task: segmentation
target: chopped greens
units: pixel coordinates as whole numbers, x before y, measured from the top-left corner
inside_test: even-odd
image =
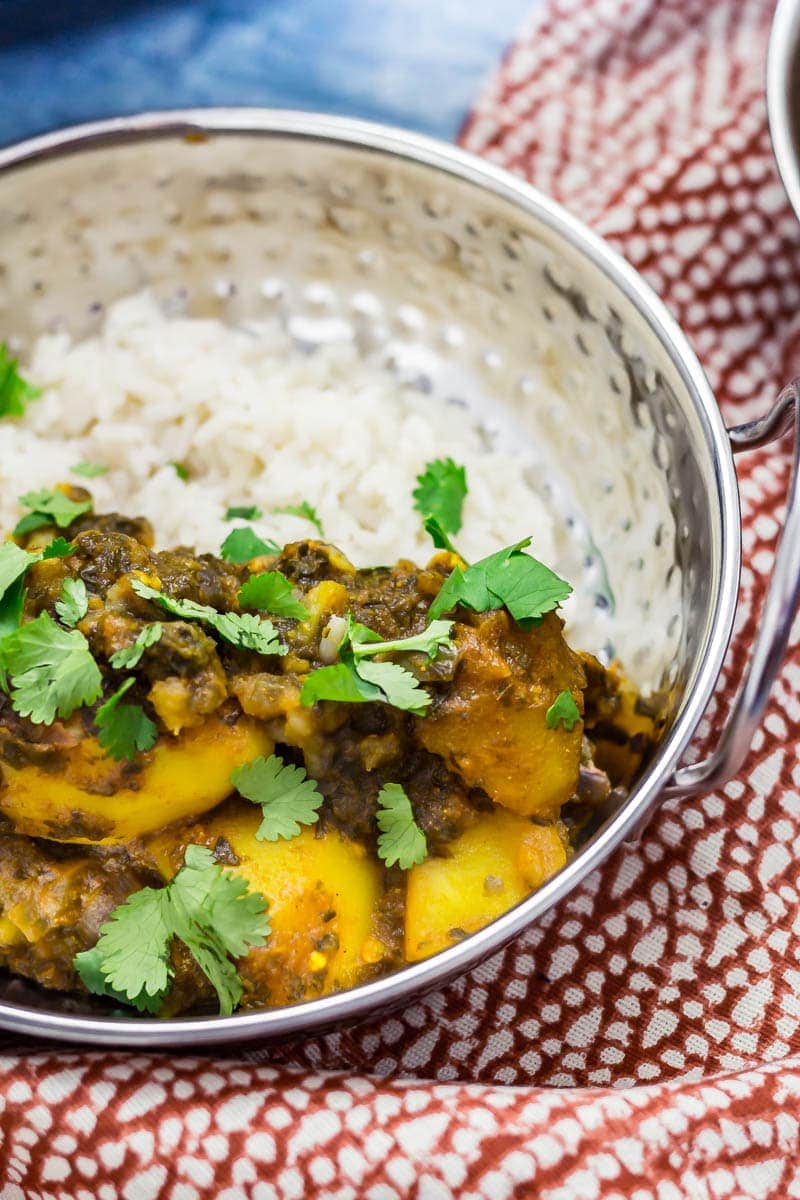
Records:
[[[27,493],[19,499],[20,504],[32,510],[19,521],[13,532],[15,536],[21,536],[34,530],[49,525],[55,525],[60,528],[66,528],[79,516],[92,510],[92,499],[84,501],[73,501],[60,490],[45,490]]]
[[[18,371],[18,360],[11,357],[7,344],[0,342],[0,418],[7,416],[24,416],[28,402],[39,397],[41,390],[27,382]]]
[[[188,482],[190,478],[190,471],[182,462],[172,460],[167,465],[172,466],[178,478],[184,482]]]
[[[110,468],[105,465],[95,463],[84,460],[72,466],[71,472],[76,475],[91,479],[107,474]]]
[[[53,558],[67,557],[75,550],[75,543],[68,540],[61,536],[57,536],[44,549],[42,553],[42,559],[47,560]]]
[[[52,724],[56,716],[66,720],[78,707],[94,703],[102,693],[102,678],[85,637],[77,630],[65,631],[45,611],[35,619],[7,634],[0,646],[0,664],[10,677],[12,706],[21,716],[29,717],[35,724]]]
[[[320,518],[315,508],[308,501],[304,500],[296,505],[289,505],[273,508],[272,512],[276,514],[283,514],[290,515],[307,520],[314,525],[320,537],[324,539],[325,535],[323,526]]]
[[[120,703],[123,697],[136,681],[131,676],[121,686],[96,712],[95,717],[99,743],[112,759],[133,761],[137,752],[151,749],[158,736],[157,726],[146,714],[140,705]]]
[[[452,621],[434,620],[419,634],[400,639],[389,641],[374,640],[375,636],[373,631],[367,630],[372,636],[367,640],[362,640],[358,631],[366,627],[353,625],[350,637],[354,657],[357,661],[364,657],[378,654],[422,652],[433,659],[440,650],[451,643]]]
[[[362,679],[356,671],[351,657],[347,660],[311,671],[305,678],[301,692],[301,703],[305,706],[310,706],[319,701],[327,700],[354,703],[385,701],[386,698],[380,688]]]
[[[263,541],[250,526],[242,526],[231,531],[222,543],[220,552],[223,559],[238,564],[245,563],[262,556],[279,554],[281,549],[273,540]]]
[[[0,597],[4,594],[10,586],[23,577],[29,568],[41,559],[41,554],[33,553],[24,550],[11,541],[0,542]]]
[[[63,582],[54,607],[57,614],[65,626],[71,628],[78,624],[86,614],[88,609],[88,595],[86,587],[81,579],[66,578]]]
[[[238,594],[239,603],[244,606],[265,611],[277,616],[304,620],[308,618],[309,612],[295,596],[291,583],[284,574],[278,571],[271,571],[254,575],[243,585]]]
[[[463,504],[468,491],[465,468],[449,458],[436,459],[426,464],[424,471],[417,478],[418,487],[412,493],[415,509],[425,517],[434,517],[445,533],[458,533],[461,528]]]
[[[553,609],[571,593],[572,587],[543,564],[523,551],[532,542],[529,537],[470,566],[463,568],[457,567],[446,580],[429,610],[429,616],[433,619],[460,606],[481,612],[505,606],[513,618],[520,624],[537,620]]]
[[[172,614],[187,620],[201,620],[211,625],[222,638],[241,648],[253,650],[264,655],[281,655],[287,652],[287,647],[280,642],[277,632],[271,622],[250,614],[220,613],[210,607],[190,600],[173,598],[134,577],[130,582],[134,592],[142,598],[153,601]]]
[[[427,841],[424,833],[415,820],[411,803],[403,787],[396,783],[387,783],[381,789],[378,796],[377,822],[380,830],[377,846],[379,856],[389,868],[397,863],[403,871],[423,862],[427,855]]]
[[[431,698],[412,673],[395,663],[368,660],[355,663],[355,670],[361,680],[379,688],[382,694],[380,699],[392,706],[422,716],[431,703]]]
[[[103,926],[95,948],[75,955],[75,967],[89,991],[126,1001],[142,1012],[158,1013],[173,975],[169,951],[174,937],[182,941],[217,992],[221,1014],[230,1015],[242,997],[242,986],[233,960],[246,954],[250,948],[264,945],[270,931],[266,900],[260,893],[248,891],[246,880],[220,868],[209,848],[191,844],[186,847],[183,865],[166,888],[142,888],[117,907]]]
[[[424,519],[423,525],[425,529],[429,534],[436,548],[442,550],[446,550],[454,554],[463,559],[463,557],[454,545],[446,532],[437,517],[430,515]]]
[[[564,689],[546,711],[545,720],[548,728],[556,730],[562,722],[564,728],[570,733],[577,722],[581,720],[581,715],[577,705],[570,691]]]
[[[161,638],[163,631],[162,623],[155,622],[145,626],[130,645],[115,652],[109,659],[110,665],[116,669],[131,669],[138,665],[146,649],[156,644]]]
[[[318,821],[318,809],[324,800],[315,781],[309,778],[302,767],[286,764],[274,754],[267,758],[261,756],[234,771],[230,781],[243,797],[261,806],[264,819],[256,833],[257,840],[292,839],[300,834],[302,825],[312,825]]]
[[[259,520],[263,515],[263,511],[254,505],[249,506],[233,506],[228,508],[225,515],[226,520],[242,519],[247,520]]]

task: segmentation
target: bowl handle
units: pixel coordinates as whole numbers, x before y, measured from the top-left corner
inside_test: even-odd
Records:
[[[794,448],[785,522],[776,553],[773,571],[745,678],[714,752],[698,763],[678,768],[661,796],[688,796],[717,786],[728,780],[739,770],[747,755],[785,652],[800,598],[800,381],[799,377],[782,390],[773,408],[763,418],[728,429],[732,451],[736,453],[757,448],[781,437],[794,425]]]

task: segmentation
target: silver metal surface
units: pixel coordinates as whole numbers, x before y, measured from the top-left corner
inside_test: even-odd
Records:
[[[800,216],[800,0],[779,0],[773,20],[767,57],[767,101],[770,130],[776,161],[787,193],[796,214]]]
[[[603,551],[612,585],[635,596],[631,624],[652,619],[648,590],[670,616],[657,626],[663,665],[658,692],[666,732],[658,752],[626,800],[546,885],[491,925],[429,960],[357,989],[277,1010],[167,1021],[123,1018],[9,981],[0,987],[0,1025],[17,1031],[91,1044],[187,1046],[318,1031],[399,1005],[414,993],[440,985],[491,953],[563,898],[646,819],[675,770],[713,691],[733,627],[741,551],[738,496],[730,442],[708,384],[685,338],[661,302],[627,264],[571,216],[520,180],[463,152],[411,134],[329,117],[257,110],[213,110],[143,116],[65,131],[0,152],[0,328],[25,351],[36,336],[52,328],[91,335],[114,299],[148,285],[165,305],[246,324],[277,304],[279,317],[310,350],[334,327],[393,370],[418,372],[432,403],[455,397],[462,411],[482,412],[488,397],[500,398],[519,436],[552,432],[566,486],[596,521],[590,530]],[[766,643],[756,658],[738,732],[726,734],[726,764],[740,752],[776,662]],[[780,578],[767,617],[784,637],[789,591]],[[545,371],[560,398],[549,413],[537,409],[536,371]],[[678,772],[671,791],[692,789],[695,777]],[[756,445],[768,427],[733,437]],[[625,628],[614,651],[626,662]]]

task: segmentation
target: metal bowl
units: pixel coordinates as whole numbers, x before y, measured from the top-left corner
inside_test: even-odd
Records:
[[[739,505],[732,450],[760,444],[787,429],[798,401],[791,385],[765,420],[728,432],[690,346],[662,304],[631,268],[573,217],[515,177],[447,145],[399,131],[321,116],[254,110],[212,110],[149,115],[67,130],[0,152],[0,329],[25,352],[34,336],[57,327],[80,337],[96,329],[109,302],[148,285],[168,307],[244,323],[272,314],[306,350],[338,336],[430,395],[430,403],[452,403],[457,419],[481,421],[487,437],[538,438],[557,479],[578,545],[586,535],[599,549],[624,619],[599,603],[585,618],[593,650],[609,641],[623,662],[653,679],[666,731],[656,755],[625,802],[602,821],[564,869],[517,907],[452,948],[371,984],[282,1009],[163,1021],[123,1018],[6,980],[0,988],[0,1024],[14,1031],[91,1044],[190,1046],[315,1031],[379,1013],[452,978],[499,948],[575,888],[622,841],[636,835],[660,797],[686,795],[718,783],[739,766],[750,742],[788,635],[800,571],[800,515],[794,493],[750,673],[715,753],[706,762],[677,767],[714,690],[734,622],[740,561]],[[556,400],[543,404],[538,385],[545,377]]]
[[[767,99],[769,122],[775,157],[787,194],[796,214],[800,217],[800,0],[779,0],[773,20],[767,57]]]

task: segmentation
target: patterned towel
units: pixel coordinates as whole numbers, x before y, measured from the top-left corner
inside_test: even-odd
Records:
[[[800,911],[795,856],[800,848],[800,770],[797,743],[800,654],[796,638],[741,778],[696,801],[664,805],[636,849],[623,849],[547,918],[469,976],[390,1018],[341,1033],[215,1060],[107,1053],[44,1052],[0,1059],[0,1163],[3,1200],[39,1196],[99,1200],[271,1200],[307,1197],[379,1200],[536,1197],[546,1200],[680,1200],[685,1197],[800,1197]],[[611,239],[663,295],[696,345],[729,421],[764,410],[791,368],[791,323],[800,302],[800,229],[787,205],[772,162],[763,95],[765,47],[773,6],[765,0],[549,0],[516,43],[464,129],[464,146],[527,176]],[[736,642],[700,739],[700,749],[713,744],[750,644],[771,565],[788,475],[786,447],[753,453],[740,461],[745,565]]]

